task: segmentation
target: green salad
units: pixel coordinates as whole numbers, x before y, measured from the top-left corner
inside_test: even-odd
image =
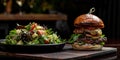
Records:
[[[7,35],[5,39],[7,39],[2,43],[6,44],[19,45],[29,45],[44,44],[56,44],[63,43],[64,40],[59,37],[61,36],[58,36],[56,32],[55,32],[50,28],[48,28],[44,26],[44,27],[40,25],[36,24],[38,23],[32,22],[34,23],[29,23],[29,24],[25,26],[19,25],[14,29],[10,31],[8,35]]]

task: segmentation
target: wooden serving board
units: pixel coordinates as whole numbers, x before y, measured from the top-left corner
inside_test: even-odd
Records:
[[[4,52],[0,51],[0,56],[6,56],[11,57],[15,58],[13,57],[18,58],[22,58],[29,59],[32,60],[30,59],[37,60],[71,60],[76,59],[74,60],[78,59],[82,59],[93,58],[93,57],[105,55],[115,53],[117,52],[117,49],[112,47],[102,47],[104,48],[100,51],[77,51],[72,49],[71,45],[66,45],[63,50],[63,51],[56,52],[50,53],[44,53],[32,54],[20,53],[16,53]]]

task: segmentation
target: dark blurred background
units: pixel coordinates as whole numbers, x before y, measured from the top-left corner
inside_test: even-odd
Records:
[[[53,28],[58,31],[59,34],[64,38],[69,38],[69,37],[73,32],[74,28],[73,23],[74,23],[74,19],[78,16],[82,14],[84,14],[88,13],[91,8],[94,7],[96,8],[94,9],[96,9],[94,13],[91,13],[97,16],[102,19],[105,25],[105,29],[104,27],[103,32],[108,38],[109,42],[113,41],[117,41],[118,42],[120,38],[120,29],[119,25],[120,21],[120,10],[119,12],[120,8],[120,0],[22,0],[23,2],[23,4],[21,8],[16,2],[18,0],[12,0],[12,5],[10,14],[16,14],[21,11],[20,10],[24,13],[28,14],[32,13],[39,14],[66,14],[68,16],[68,20],[66,22],[64,21],[50,21],[52,22],[44,21],[36,21],[36,22],[47,25],[48,26]],[[23,23],[23,21],[13,21],[14,22],[6,21],[1,21],[0,23],[4,24],[2,25],[1,25],[2,27],[5,24],[7,24],[6,28],[8,28],[8,31],[14,28],[15,28],[16,24],[17,23],[21,24],[27,24],[32,21],[24,21],[25,22]],[[0,12],[1,14],[5,13],[5,7],[6,7],[5,3],[3,5],[3,1],[4,2],[7,2],[11,0],[0,0]],[[3,32],[0,32],[0,36],[4,36],[6,35],[2,35],[4,30],[0,30],[1,31]],[[65,29],[61,29],[61,27],[63,28],[67,28]]]

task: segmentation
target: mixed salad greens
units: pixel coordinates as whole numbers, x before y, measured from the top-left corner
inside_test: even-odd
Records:
[[[56,35],[58,34],[51,29],[53,28],[49,28],[49,30],[45,25],[44,27],[37,24],[38,23],[32,22],[34,23],[29,23],[28,25],[24,26],[18,24],[18,25],[15,29],[11,30],[7,36],[6,35],[6,40],[2,43],[6,44],[19,45],[29,45],[44,44],[55,44],[64,43],[64,40],[59,37],[61,36]]]

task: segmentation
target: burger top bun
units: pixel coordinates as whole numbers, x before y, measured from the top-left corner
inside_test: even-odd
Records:
[[[92,27],[104,28],[104,24],[102,20],[98,17],[92,14],[84,14],[79,16],[75,19],[74,24],[74,26],[77,27],[85,26]]]
[[[98,17],[92,14],[91,14],[87,13],[89,14],[84,14],[77,17],[74,22],[74,26],[77,27],[84,27],[82,26],[86,27],[84,26],[88,27],[91,27],[104,28],[104,24],[102,20]]]

